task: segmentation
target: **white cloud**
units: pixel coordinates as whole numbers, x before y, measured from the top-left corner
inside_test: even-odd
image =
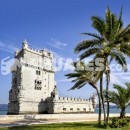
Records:
[[[53,52],[54,58],[57,59],[61,59],[65,62],[67,58],[55,52]]]
[[[15,52],[18,48],[16,46],[12,44],[7,44],[9,43],[6,44],[2,42],[0,42],[0,49],[4,51],[6,51],[10,53],[14,53],[14,50]]]
[[[67,46],[68,44],[65,43],[58,40],[59,39],[54,39],[52,38],[49,44],[51,46],[57,49],[62,49],[62,48]]]
[[[5,49],[0,47],[0,50],[7,52],[14,54],[15,53],[11,50]]]
[[[62,80],[57,80],[58,83],[63,82],[69,82],[73,80],[71,79],[60,79]]]
[[[130,79],[130,72],[125,72],[117,75],[125,82],[129,81]]]
[[[9,50],[16,51],[18,48],[12,44],[8,45],[7,47]]]
[[[110,78],[111,76],[110,82],[113,84],[118,84],[123,85],[124,79],[123,81],[122,76],[118,76],[113,73],[111,73]]]

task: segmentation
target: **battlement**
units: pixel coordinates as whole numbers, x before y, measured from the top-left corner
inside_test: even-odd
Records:
[[[82,103],[87,103],[92,102],[92,99],[89,98],[89,99],[76,98],[68,97],[58,97],[58,99],[56,99],[51,97],[47,99],[47,101],[58,102],[69,102]]]
[[[45,49],[45,48],[41,50],[35,49],[28,45],[27,41],[25,40],[26,41],[22,42],[22,50],[20,50],[19,52],[18,49],[15,53],[15,56],[18,56],[19,55],[21,51],[24,50],[26,50],[39,55],[47,57],[52,59],[53,58],[53,54],[51,50],[49,50]]]
[[[35,49],[29,46],[25,49],[27,49],[36,53],[41,54],[41,50]]]
[[[84,101],[84,103],[89,102],[91,101],[88,99],[77,98],[69,97],[59,97],[58,101],[65,102],[77,102],[81,103],[79,102],[83,103]]]

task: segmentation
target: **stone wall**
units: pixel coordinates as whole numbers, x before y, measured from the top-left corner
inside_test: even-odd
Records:
[[[90,113],[94,112],[94,108],[93,105],[92,100],[83,99],[77,98],[61,97],[60,97],[57,99],[54,98],[52,103],[53,105],[53,111],[51,112],[50,110],[49,113],[82,113],[90,112]]]

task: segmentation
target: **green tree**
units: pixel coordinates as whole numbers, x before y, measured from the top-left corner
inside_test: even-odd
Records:
[[[98,124],[101,125],[101,102],[100,93],[96,84],[100,77],[101,77],[102,73],[101,71],[97,72],[98,71],[88,71],[89,64],[87,65],[86,66],[84,62],[78,62],[76,63],[77,62],[73,63],[74,68],[74,72],[67,74],[66,75],[68,79],[72,78],[72,80],[73,78],[72,83],[74,83],[73,87],[69,90],[79,89],[86,85],[87,84],[88,84],[93,88],[96,90],[98,98],[99,104],[99,113]]]
[[[109,67],[110,63],[114,60],[119,64],[121,65],[123,70],[125,71],[127,70],[127,66],[126,59],[124,55],[130,56],[130,43],[129,45],[130,37],[130,25],[129,25],[125,27],[123,26],[122,15],[122,9],[121,9],[119,17],[118,17],[114,14],[111,11],[108,6],[105,15],[105,19],[97,16],[93,16],[91,17],[92,23],[92,27],[95,29],[96,33],[82,33],[85,35],[91,36],[92,38],[93,39],[88,39],[83,41],[76,45],[75,49],[75,53],[79,54],[80,60],[82,60],[90,56],[93,56],[94,58],[95,59],[101,57],[99,58],[104,58],[104,64],[105,68],[103,71],[100,81],[101,81],[100,86],[100,90],[102,101],[103,105],[104,103],[104,101],[102,92],[103,88],[102,83],[103,73],[107,74],[106,75],[106,94],[108,94],[110,79],[110,71]],[[109,115],[109,101],[107,101],[107,121],[108,123]]]
[[[125,86],[126,87],[123,87],[117,84],[114,84],[114,89],[116,89],[116,91],[110,91],[109,90],[108,95],[104,95],[106,96],[106,99],[110,100],[108,101],[117,105],[117,107],[121,109],[120,116],[122,118],[126,117],[125,116],[125,112],[126,108],[130,105],[130,83],[126,83]]]

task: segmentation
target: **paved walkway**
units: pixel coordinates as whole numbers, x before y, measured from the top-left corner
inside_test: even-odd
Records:
[[[0,118],[0,127],[5,127],[20,126],[24,125],[41,124],[47,124],[56,123],[71,122],[75,122],[92,121],[97,121],[98,119],[98,114],[92,113],[88,113],[90,114],[43,114],[39,115],[41,114],[33,115],[1,115]],[[119,115],[119,113],[115,114],[110,114],[110,117],[118,117]],[[128,116],[130,116],[130,114],[125,115]],[[102,120],[103,118],[103,113],[102,115]]]
[[[26,125],[41,124],[49,124],[56,123],[71,122],[77,122],[92,121],[96,121],[96,118],[95,120],[91,119],[85,120],[87,119],[82,119],[78,120],[80,119],[77,119],[73,120],[75,119],[71,120],[70,119],[64,120],[51,120],[37,119],[26,119],[24,120],[16,120],[12,121],[11,119],[11,121],[7,120],[1,121],[0,119],[0,128],[6,127],[21,126]]]

